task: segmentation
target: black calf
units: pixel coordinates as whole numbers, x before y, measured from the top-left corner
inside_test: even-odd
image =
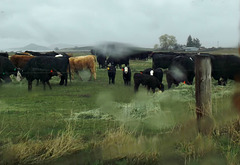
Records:
[[[107,68],[108,72],[109,81],[109,85],[112,81],[112,84],[115,84],[115,80],[116,70],[115,66],[111,65],[113,66],[111,66]]]
[[[123,72],[123,76],[124,84],[126,85],[130,85],[131,81],[131,71],[130,67],[125,66],[122,70]]]
[[[137,92],[140,84],[141,84],[145,86],[147,86],[147,88],[148,92],[151,88],[154,94],[155,92],[155,88],[159,88],[159,90],[164,91],[164,86],[156,77],[145,74],[137,73],[135,73],[134,76],[134,91]]]

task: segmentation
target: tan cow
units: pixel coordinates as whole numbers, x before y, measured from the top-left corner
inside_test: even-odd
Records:
[[[14,66],[18,68],[23,69],[24,67],[30,59],[34,58],[36,56],[21,55],[13,55],[10,57],[10,61],[14,64]]]
[[[83,56],[71,57],[69,59],[70,67],[71,71],[72,79],[74,79],[74,72],[76,72],[79,76],[82,81],[82,79],[80,75],[79,75],[78,71],[80,71],[84,69],[89,69],[91,73],[91,76],[89,80],[91,80],[93,76],[96,81],[96,57],[93,55],[85,55],[87,56]]]

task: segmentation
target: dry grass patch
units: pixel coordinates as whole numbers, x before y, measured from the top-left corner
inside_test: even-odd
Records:
[[[155,136],[153,137],[140,136],[136,137],[133,132],[130,132],[121,127],[117,130],[113,131],[108,131],[105,135],[104,139],[96,144],[96,148],[100,148],[102,156],[102,160],[110,160],[126,158],[130,159],[134,157],[134,158],[138,158],[140,159],[145,156],[147,157],[151,157],[153,159],[158,158],[154,156],[156,156],[160,153],[158,153],[159,148],[158,148],[160,141],[160,139]]]
[[[56,159],[61,157],[65,155],[71,154],[77,151],[79,151],[85,148],[85,146],[80,137],[74,134],[74,131],[69,125],[66,130],[59,133],[58,134],[55,138],[51,138],[44,140],[29,140],[15,144],[10,143],[2,147],[2,162],[0,162],[0,164],[33,164]]]

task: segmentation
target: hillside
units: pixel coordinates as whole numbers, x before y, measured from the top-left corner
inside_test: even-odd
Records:
[[[52,50],[50,48],[43,46],[32,43],[30,44],[29,44],[23,47],[15,48],[11,48],[8,50],[15,51],[24,51],[28,50],[33,51],[47,51]]]

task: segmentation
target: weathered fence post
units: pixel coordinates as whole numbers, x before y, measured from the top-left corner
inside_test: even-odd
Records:
[[[211,89],[211,60],[209,56],[207,55],[196,55],[195,64],[195,81],[196,109],[197,120],[198,128],[199,132],[206,134],[210,133],[213,127],[213,121],[211,117],[212,115],[212,108]]]

